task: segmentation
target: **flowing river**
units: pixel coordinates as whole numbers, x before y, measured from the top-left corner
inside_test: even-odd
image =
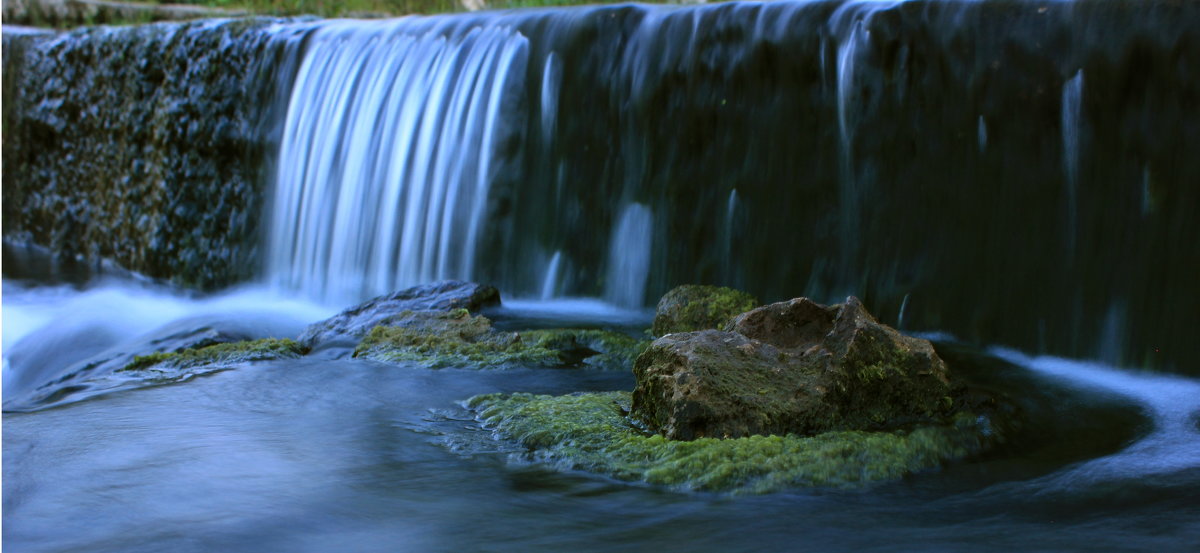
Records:
[[[985,374],[1003,388],[1020,391],[1038,424],[1003,451],[865,491],[801,490],[746,497],[659,489],[532,462],[515,445],[492,438],[460,404],[475,394],[500,391],[551,393],[632,389],[632,373],[594,369],[430,369],[345,358],[348,351],[325,351],[319,358],[259,363],[167,385],[125,385],[49,409],[4,413],[4,546],[11,551],[621,551],[658,549],[668,551],[1098,551],[1188,551],[1200,536],[1200,382],[1190,378],[1130,372],[1094,363],[1025,355],[1005,348],[983,353],[941,338],[939,348],[954,369]],[[128,282],[111,282],[88,289],[29,287],[5,281],[4,330],[6,399],[22,389],[20,371],[49,364],[60,367],[90,342],[93,352],[134,342],[178,318],[195,327],[254,322],[259,334],[293,335],[307,322],[329,315],[332,310],[253,288],[198,300]],[[589,301],[513,301],[489,312],[499,325],[593,324],[611,329],[648,326],[647,314]]]

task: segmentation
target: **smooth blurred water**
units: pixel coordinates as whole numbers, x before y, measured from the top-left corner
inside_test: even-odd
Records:
[[[478,26],[450,18],[421,20],[399,19],[375,22],[336,21],[314,26],[287,107],[273,187],[274,206],[269,229],[267,273],[277,287],[334,303],[349,302],[433,280],[471,277],[490,178],[493,141],[510,74],[521,75],[529,41],[508,25]]]
[[[190,294],[152,285],[112,279],[99,281],[81,290],[71,286],[31,286],[19,281],[3,281],[3,389],[5,410],[26,409],[67,393],[84,396],[139,384],[122,380],[103,381],[133,355],[158,351],[175,341],[182,347],[190,336],[223,334],[232,339],[283,338],[296,336],[305,325],[332,315],[336,310],[304,300],[286,296],[260,286],[245,287],[206,297],[194,297]]]
[[[797,490],[754,498],[678,492],[540,465],[478,427],[459,402],[478,393],[521,391],[543,393],[632,389],[632,375],[625,371],[523,369],[496,371],[424,368],[353,360],[306,359],[255,364],[173,385],[114,391],[50,409],[3,415],[3,542],[7,551],[300,551],[880,551],[1190,551],[1200,539],[1200,431],[1195,427],[1200,385],[1193,379],[1126,372],[1092,363],[1025,356],[1007,349],[988,355],[951,343],[938,345],[953,369],[971,373],[995,389],[1017,392],[1038,425],[998,453],[868,491]],[[87,290],[24,288],[5,282],[5,330],[35,336],[42,331],[21,325],[84,305],[103,306],[107,296],[131,299],[129,313],[169,318],[175,313],[274,311],[299,326],[321,310],[252,292],[199,300],[115,285]],[[590,319],[594,325],[630,328],[647,324],[647,315],[580,299],[554,302],[512,301],[491,313],[514,327]],[[146,329],[112,318],[112,330],[119,340]],[[22,351],[21,341],[5,348],[5,358]]]

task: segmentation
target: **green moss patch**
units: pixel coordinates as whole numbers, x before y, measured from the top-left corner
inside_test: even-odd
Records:
[[[131,371],[157,369],[184,369],[202,366],[230,366],[247,362],[292,358],[297,358],[306,353],[300,345],[289,339],[266,338],[257,340],[218,344],[194,349],[189,348],[173,353],[160,352],[135,357],[133,361],[119,371]]]
[[[722,329],[735,317],[758,306],[758,300],[749,294],[741,291],[725,287],[702,285],[682,285],[671,290],[661,298],[657,306],[652,331],[655,336],[663,336],[670,333],[695,331],[709,329]]]
[[[467,402],[481,421],[501,438],[515,440],[529,448],[535,457],[570,468],[605,474],[622,480],[637,481],[678,489],[745,494],[755,494],[800,487],[857,488],[901,478],[909,474],[935,468],[945,462],[960,459],[984,449],[984,431],[971,415],[961,414],[949,425],[921,427],[908,432],[830,432],[809,437],[787,436],[753,436],[734,439],[703,438],[692,441],[676,441],[642,432],[626,419],[631,395],[625,391],[554,396],[523,394],[492,394],[477,396]]]
[[[485,368],[512,365],[527,365],[544,366],[558,364],[558,353],[545,348],[524,344],[517,333],[496,332],[492,329],[490,320],[480,315],[471,315],[465,308],[447,312],[405,312],[396,326],[375,326],[355,349],[354,356],[388,362],[414,362],[432,368],[456,366]]]
[[[431,311],[409,311],[401,313],[392,324],[375,326],[356,348],[353,356],[387,362],[414,362],[431,368],[454,367],[490,368],[510,366],[559,367],[586,365],[604,368],[630,369],[635,359],[649,344],[617,332],[587,329],[534,330],[522,332],[501,332],[494,330],[489,319],[481,315],[473,315],[463,308],[447,312]]]
[[[548,329],[525,331],[520,333],[521,342],[533,348],[540,348],[557,352],[561,363],[567,365],[583,364],[600,368],[622,370],[630,370],[635,360],[650,344],[650,340],[640,340],[618,332],[593,329]]]

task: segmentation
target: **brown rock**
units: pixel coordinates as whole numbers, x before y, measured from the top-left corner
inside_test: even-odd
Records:
[[[893,428],[938,417],[948,411],[951,401],[946,366],[926,340],[905,336],[875,320],[853,296],[844,305],[826,306],[801,298],[760,307],[737,316],[729,325],[730,332],[706,331],[672,334],[656,340],[634,365],[637,386],[633,394],[632,417],[670,438],[688,440],[700,437],[735,437],[757,434],[813,434],[833,430],[855,429],[870,430]]]

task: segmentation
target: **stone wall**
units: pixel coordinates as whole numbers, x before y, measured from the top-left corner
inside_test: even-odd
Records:
[[[119,28],[89,28],[61,34],[4,34],[3,232],[7,243],[32,243],[48,247],[58,258],[91,265],[106,258],[130,270],[205,290],[250,277],[256,272],[259,222],[263,204],[264,157],[270,148],[267,110],[277,89],[271,52],[275,47],[263,20],[219,23],[164,24]]]

